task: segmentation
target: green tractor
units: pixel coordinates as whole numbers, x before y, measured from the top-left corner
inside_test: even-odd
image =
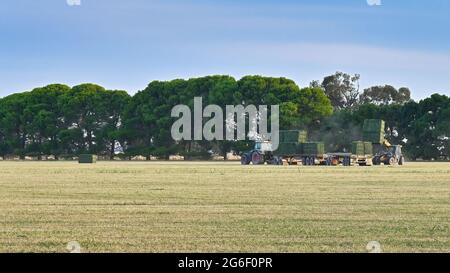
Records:
[[[261,165],[265,164],[274,165],[283,165],[283,161],[281,157],[275,156],[272,151],[272,143],[269,141],[256,141],[254,149],[248,152],[241,155],[241,165],[249,165],[250,163],[254,165]]]

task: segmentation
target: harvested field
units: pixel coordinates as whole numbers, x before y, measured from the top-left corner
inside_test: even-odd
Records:
[[[0,252],[65,252],[67,243],[71,241],[80,242],[82,252],[366,252],[366,244],[371,241],[379,241],[384,252],[450,252],[450,163],[411,163],[402,167],[295,167],[241,166],[237,163],[101,162],[91,165],[81,165],[74,162],[16,162],[0,161]]]

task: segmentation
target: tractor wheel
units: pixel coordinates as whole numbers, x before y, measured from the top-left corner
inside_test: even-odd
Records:
[[[388,165],[391,165],[392,166],[397,164],[397,160],[393,157],[391,157],[390,159],[389,157]]]
[[[255,151],[252,155],[252,159],[251,160],[253,165],[259,165],[263,163],[263,157],[259,152]]]
[[[248,155],[245,154],[241,156],[241,165],[248,165],[250,164],[250,160]]]
[[[376,166],[381,164],[379,157],[374,157],[372,160],[373,165],[375,165]]]
[[[400,157],[398,164],[401,166],[404,165],[404,157],[402,157],[404,156]]]

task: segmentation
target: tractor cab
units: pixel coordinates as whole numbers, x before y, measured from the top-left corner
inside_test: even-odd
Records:
[[[258,141],[254,143],[256,144],[255,145],[254,150],[258,151],[262,153],[271,152],[272,150],[272,143],[269,141]]]
[[[273,155],[272,142],[270,141],[256,141],[254,148],[252,151],[245,153],[241,154],[241,165],[248,165],[251,163],[254,165],[259,165],[267,163],[273,165],[282,165],[283,163],[282,159]]]
[[[389,151],[393,154],[392,155],[399,157],[398,158],[402,156],[402,146],[400,145],[395,145],[391,147],[390,147]]]

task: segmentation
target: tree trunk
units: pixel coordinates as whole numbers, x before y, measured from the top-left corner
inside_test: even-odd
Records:
[[[25,139],[25,135],[24,133],[21,137],[21,145],[20,149],[21,147],[20,156],[20,160],[25,160],[25,144],[26,140]]]
[[[114,139],[111,143],[110,150],[110,160],[114,160],[115,154],[115,141]]]

